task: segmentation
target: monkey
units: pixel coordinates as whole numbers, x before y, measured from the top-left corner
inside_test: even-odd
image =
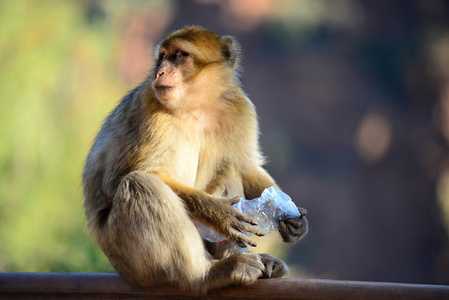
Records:
[[[233,36],[221,36],[200,26],[187,26],[168,35],[155,48],[154,65],[143,82],[125,95],[104,122],[94,141],[86,160],[82,177],[87,224],[92,238],[105,254],[116,271],[132,285],[143,289],[166,283],[197,294],[204,294],[211,290],[234,285],[250,285],[260,278],[275,278],[284,276],[288,269],[284,262],[268,254],[254,254],[246,246],[257,247],[256,243],[244,232],[262,236],[256,221],[233,207],[240,197],[251,199],[258,197],[265,188],[278,185],[263,167],[265,162],[259,144],[259,129],[255,107],[243,90],[240,78],[241,48]],[[300,218],[279,220],[279,232],[283,241],[292,243],[302,238],[308,231],[307,211],[300,207]],[[212,243],[202,240],[194,222],[201,222],[227,237],[227,241]]]

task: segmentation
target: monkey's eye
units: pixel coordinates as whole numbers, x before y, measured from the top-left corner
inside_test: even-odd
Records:
[[[161,54],[160,52],[159,59],[160,61],[164,60],[168,57],[167,56],[166,52],[162,52]]]
[[[188,56],[188,53],[186,52],[182,52],[184,51],[177,50],[173,56],[173,58],[177,59],[179,58]]]

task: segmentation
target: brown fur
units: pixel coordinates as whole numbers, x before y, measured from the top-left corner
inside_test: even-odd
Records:
[[[250,284],[262,277],[282,277],[288,269],[283,262],[267,254],[257,255],[250,252],[236,253],[237,246],[256,245],[243,231],[261,234],[253,219],[241,213],[231,206],[241,196],[251,199],[259,196],[264,188],[275,185],[274,181],[262,167],[263,159],[258,144],[258,125],[254,106],[242,90],[238,77],[239,47],[233,38],[227,36],[221,37],[200,27],[187,27],[170,35],[162,41],[155,54],[156,65],[151,76],[124,97],[104,123],[87,158],[83,178],[86,215],[89,229],[95,241],[105,253],[116,270],[129,282],[137,286],[148,287],[157,284],[170,283],[191,291],[200,292],[235,284]],[[307,232],[307,219],[303,217],[281,223],[283,240],[290,242],[297,240]],[[206,243],[207,251],[192,220],[203,222],[228,237],[230,241],[216,244]]]

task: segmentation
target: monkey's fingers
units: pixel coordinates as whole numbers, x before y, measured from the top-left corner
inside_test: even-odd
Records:
[[[243,233],[239,231],[235,230],[231,235],[230,239],[240,247],[244,248],[246,245],[247,244],[253,247],[255,247],[258,245],[247,236]]]
[[[252,225],[257,225],[257,221],[253,218],[241,212],[236,209],[235,210],[235,214],[238,220],[248,223]]]
[[[238,203],[239,201],[240,203],[240,197],[236,196],[236,197],[229,199],[230,205],[233,205]]]
[[[225,198],[221,200],[223,202],[230,206],[231,206],[238,203],[239,201],[240,203],[240,197],[236,196],[237,197],[229,198]]]
[[[300,226],[300,225],[298,221],[300,219],[285,219],[287,220],[283,220],[279,221],[279,230],[293,235],[299,230]]]
[[[253,241],[249,239],[247,239],[247,244],[253,247],[257,247],[257,244]]]
[[[248,232],[254,234],[258,236],[263,236],[265,235],[263,231],[258,227],[256,226],[250,225],[247,223],[241,222],[240,221],[236,227],[236,229],[242,232]]]
[[[300,219],[301,217],[294,219],[286,219],[280,222],[284,223],[285,226],[288,226],[292,228],[293,229],[299,229],[300,225]]]

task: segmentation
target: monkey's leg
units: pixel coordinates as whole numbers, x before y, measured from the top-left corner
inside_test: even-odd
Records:
[[[178,284],[180,288],[197,292],[206,292],[211,289],[240,284],[246,285],[252,283],[262,276],[264,266],[258,255],[250,253],[242,253],[214,262],[207,253],[197,230],[190,218],[182,200],[160,179],[156,176],[140,172],[132,172],[123,178],[113,200],[113,206],[109,217],[106,243],[102,248],[117,271],[127,280],[134,285],[146,287],[166,283]]]
[[[122,275],[127,281],[137,286],[146,287],[167,283],[173,283],[184,289],[194,290],[199,288],[210,268],[212,263],[206,253],[197,229],[191,221],[181,199],[161,180],[156,176],[141,172],[132,172],[124,177],[121,181],[114,197],[112,207],[107,224],[106,235],[101,246],[118,273]]]

